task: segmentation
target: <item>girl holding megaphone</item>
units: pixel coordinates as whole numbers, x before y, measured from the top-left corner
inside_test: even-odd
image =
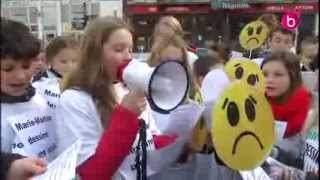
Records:
[[[80,61],[75,71],[71,73],[64,83],[59,106],[57,108],[57,117],[61,120],[57,123],[61,123],[58,130],[59,138],[59,143],[58,147],[61,151],[76,139],[80,139],[82,143],[77,163],[77,174],[84,180],[88,179],[92,180],[99,179],[135,179],[137,166],[135,153],[140,150],[135,146],[138,142],[139,116],[145,109],[147,104],[143,92],[131,91],[122,98],[121,102],[118,102],[117,92],[113,83],[118,80],[118,68],[123,64],[125,59],[131,59],[132,51],[132,35],[128,24],[119,18],[109,17],[102,17],[94,20],[87,27],[81,47]],[[150,129],[146,129],[148,176],[154,173],[174,160],[174,156],[168,152],[179,152],[181,146],[169,146],[169,149],[160,149],[174,141],[176,136],[156,135]],[[170,134],[174,133],[167,131]]]

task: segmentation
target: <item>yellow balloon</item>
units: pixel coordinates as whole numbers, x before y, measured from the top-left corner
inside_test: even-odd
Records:
[[[261,46],[267,38],[267,37],[269,33],[269,29],[267,25],[263,22],[259,20],[255,21],[253,21],[247,24],[241,31],[239,36],[239,40],[241,45],[244,49],[251,50],[255,49]]]
[[[191,143],[192,147],[196,149],[197,151],[201,151],[206,143],[207,142],[207,138],[209,134],[208,130],[206,127],[205,122],[203,117],[201,117],[198,121],[194,129],[193,130],[192,134]],[[199,90],[195,93],[195,98],[194,98],[197,102],[201,103],[203,102],[201,94]]]
[[[257,64],[251,60],[246,58],[233,58],[228,61],[224,67],[225,71],[230,79],[231,81],[236,80],[240,80],[244,81],[249,85],[256,88],[259,92],[264,93],[265,91],[265,79],[263,74],[261,70]]]
[[[217,100],[217,101],[213,108],[212,115],[213,119],[212,128],[212,140],[218,156],[227,166],[235,170],[251,170],[260,165],[269,153],[275,140],[274,125],[274,119],[271,108],[264,94],[259,93],[242,81],[235,81],[228,86]]]

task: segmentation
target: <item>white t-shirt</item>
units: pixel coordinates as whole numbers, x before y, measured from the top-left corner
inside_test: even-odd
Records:
[[[204,78],[201,87],[201,94],[203,98],[203,102],[205,106],[204,114],[203,115],[206,123],[206,127],[207,127],[209,131],[211,131],[212,119],[212,108],[214,104],[219,96],[223,91],[228,84],[230,84],[230,81],[227,75],[223,69],[224,68],[218,68],[211,70]]]
[[[96,152],[95,150],[104,130],[101,124],[99,115],[92,97],[83,91],[77,90],[65,90],[61,96],[60,103],[57,108],[57,116],[61,121],[58,129],[59,139],[59,150],[60,152],[69,145],[79,138],[82,142],[77,164],[80,165]],[[141,115],[148,125],[147,132],[147,172],[149,176],[158,172],[166,166],[175,161],[175,159],[179,156],[184,144],[188,140],[185,137],[179,138],[173,143],[156,151],[155,148],[152,134],[157,134],[158,132],[153,119],[150,108],[147,108],[146,112]],[[132,149],[130,153],[125,159],[112,179],[134,179],[136,176],[136,171],[133,166],[135,163],[135,148],[138,141],[139,135],[137,134],[135,141],[132,146]],[[119,101],[122,97],[127,91],[121,90],[122,95],[119,95]],[[166,156],[166,158],[162,157]]]
[[[242,58],[243,57],[243,53],[241,52],[232,50],[231,53],[231,58]]]
[[[55,109],[57,105],[59,102],[60,94],[61,94],[59,82],[59,80],[60,79],[52,77],[54,78],[41,78],[40,80],[33,83],[32,86],[35,87],[36,91],[40,93],[47,101],[47,103],[51,108]]]
[[[52,109],[48,106],[45,99],[37,92],[28,102],[14,103],[1,103],[1,151],[6,152],[18,153],[27,156],[36,155],[45,158],[49,161],[55,159],[57,146],[55,130],[55,119],[53,115]]]
[[[264,60],[264,58],[256,58],[251,60],[256,63],[256,65],[257,63],[260,68]]]
[[[193,69],[193,65],[194,63],[198,58],[198,57],[195,53],[188,51],[187,52],[187,59],[189,64],[191,68],[192,69]]]

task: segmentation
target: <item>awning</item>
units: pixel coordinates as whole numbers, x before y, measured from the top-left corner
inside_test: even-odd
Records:
[[[296,0],[293,4],[292,0],[267,0],[269,1],[261,0],[240,0],[242,1],[236,0],[212,0],[211,3],[211,7],[216,10],[231,10],[236,12],[240,12],[242,11],[248,13],[260,12],[263,13],[273,13],[282,12],[288,10],[299,10],[307,12],[318,12],[318,1],[316,0]]]
[[[127,5],[127,13],[130,14],[207,14],[217,10],[227,11],[233,13],[281,13],[287,10],[300,10],[303,12],[319,12],[319,7],[318,2],[313,2],[316,0],[304,0],[296,1],[299,3],[282,3],[289,0],[285,0],[281,3],[281,1],[277,0],[273,0],[267,1],[268,3],[261,3],[260,0],[211,0],[211,3],[182,3],[171,4],[163,3],[131,3]],[[277,1],[277,3],[270,3],[272,1]]]

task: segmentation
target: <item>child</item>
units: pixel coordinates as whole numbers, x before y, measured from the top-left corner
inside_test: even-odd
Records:
[[[82,43],[80,61],[77,67],[66,80],[57,110],[57,115],[62,119],[62,123],[68,130],[59,129],[60,141],[60,149],[70,143],[72,139],[65,139],[66,133],[72,133],[83,142],[78,159],[78,165],[77,172],[83,180],[108,179],[112,177],[116,179],[132,179],[136,178],[135,154],[137,150],[135,146],[138,141],[137,133],[139,126],[138,116],[145,109],[146,103],[143,93],[135,92],[130,92],[122,98],[121,102],[117,102],[118,98],[113,83],[118,81],[118,69],[124,62],[132,57],[132,36],[128,24],[118,18],[110,17],[101,17],[92,21],[87,28]],[[153,136],[147,131],[147,150],[151,150],[155,148],[160,148],[174,141],[174,138],[166,138],[166,136]],[[151,154],[148,154],[148,161],[153,159]]]
[[[297,159],[300,154],[299,143],[302,143],[300,134],[306,119],[309,110],[311,99],[310,94],[302,84],[302,80],[300,72],[299,62],[299,58],[294,54],[284,50],[280,51],[275,51],[263,62],[261,67],[265,77],[265,90],[267,98],[268,98],[272,108],[275,120],[286,123],[286,127],[284,135],[284,139],[277,144],[280,148],[292,154]]]
[[[38,74],[33,80],[33,85],[39,93],[43,95],[47,100],[48,105],[52,108],[56,108],[60,94],[60,80],[67,74],[73,70],[78,57],[77,56],[79,51],[78,48],[78,42],[74,40],[72,36],[61,36],[57,37],[50,42],[46,49],[46,58],[49,64],[49,69],[44,73]]]
[[[187,50],[186,45],[184,41],[181,37],[173,35],[164,35],[160,37],[158,37],[157,42],[155,42],[152,48],[150,57],[148,60],[149,65],[154,67],[164,61],[169,60],[176,60],[181,61],[183,65],[184,65],[191,77],[193,77],[192,74],[190,66],[188,62]],[[193,80],[191,80],[190,83],[190,88],[189,97],[193,97],[195,92],[195,88]]]
[[[290,49],[294,46],[295,38],[295,32],[291,30],[283,29],[285,28],[278,27],[278,28],[271,32],[270,35],[268,42],[271,53],[272,52],[274,51],[283,49],[284,50],[290,51]]]
[[[274,51],[282,50],[289,51],[294,46],[295,38],[295,33],[294,31],[285,29],[279,26],[270,33],[269,36],[267,44],[269,48],[264,52],[260,56],[260,58],[252,59],[259,65],[263,64],[262,63],[268,55]]]
[[[153,36],[153,42],[152,46],[157,42],[157,38],[161,37],[162,36],[178,36],[183,39],[184,35],[184,32],[182,27],[179,21],[175,17],[171,16],[165,16],[161,17],[155,26]],[[192,69],[193,62],[198,58],[196,54],[195,53],[191,51],[187,51],[187,57],[189,65]],[[189,49],[196,49],[193,47]]]
[[[71,36],[59,36],[61,37],[57,37],[51,41],[48,45],[46,49],[46,60],[47,58],[49,64],[49,68],[48,77],[53,77],[60,78],[67,73],[72,71],[78,58],[77,56],[79,52],[78,50],[79,46],[78,42]]]
[[[152,48],[150,57],[148,60],[148,64],[153,67],[154,67],[163,62],[169,60],[174,60],[181,61],[187,70],[190,75],[190,67],[187,61],[187,52],[185,44],[182,38],[178,36],[170,35],[164,35],[160,37],[159,36]],[[163,132],[166,127],[162,125],[165,125],[168,123],[163,123],[164,120],[159,121],[158,122],[156,117],[155,119],[156,125],[159,130]],[[189,97],[192,97],[192,92],[193,94],[194,88],[193,81],[189,81],[191,82],[190,89]]]
[[[313,60],[316,56],[318,52],[319,44],[318,38],[312,37],[306,37],[301,43],[301,49],[300,53],[301,59],[301,70],[304,71],[314,71],[313,67],[312,66],[312,62]]]
[[[223,66],[224,62],[226,62],[226,60],[221,58],[221,54],[220,56],[217,52],[210,50],[209,50],[207,55],[203,57],[198,58],[197,61],[194,62],[193,75],[195,76],[193,76],[195,80],[194,81],[197,87],[200,88],[202,84],[202,82],[205,76],[214,68],[224,67]]]
[[[52,127],[54,122],[52,113],[46,104],[44,98],[36,92],[34,88],[31,86],[32,70],[32,59],[38,55],[40,46],[39,42],[29,31],[28,27],[18,22],[1,18],[1,105],[1,152],[16,153],[26,156],[36,155],[42,158],[45,158],[50,161],[55,157],[56,142],[55,139],[55,133]]]
[[[231,56],[231,52],[229,46],[224,43],[220,42],[222,43],[213,43],[209,48],[218,54],[220,61],[222,64],[226,64],[230,58]]]
[[[44,74],[38,75],[34,78],[34,82],[39,80],[42,78],[55,78],[60,79],[64,76],[63,75],[69,72],[71,72],[75,65],[75,63],[78,58],[77,56],[79,52],[78,53],[79,43],[71,36],[59,36],[50,41],[46,49],[45,56],[47,60],[49,68],[47,72]]]
[[[148,61],[151,66],[155,66],[166,60],[176,60],[181,61],[189,70],[189,65],[187,61],[187,54],[186,45],[184,41],[181,37],[173,35],[165,35],[158,37],[151,50],[151,55]]]
[[[33,64],[32,65],[34,70],[33,73],[34,77],[33,78],[33,82],[36,78],[40,78],[40,75],[46,72],[47,68],[47,60],[46,60],[44,48],[41,45],[40,51],[36,58],[33,60]]]
[[[206,55],[198,58],[194,63],[193,68],[194,66],[193,71],[196,93],[194,99],[200,102],[200,103],[204,103],[202,101],[201,90],[202,82],[205,77],[210,71],[211,70],[216,68],[223,67],[223,64],[224,60],[215,52],[211,50],[210,49]],[[192,138],[192,148],[196,150],[194,151],[208,153],[212,153],[212,145],[210,132],[208,130],[205,126],[200,124],[204,122],[204,118],[200,119],[195,129],[194,130]]]

